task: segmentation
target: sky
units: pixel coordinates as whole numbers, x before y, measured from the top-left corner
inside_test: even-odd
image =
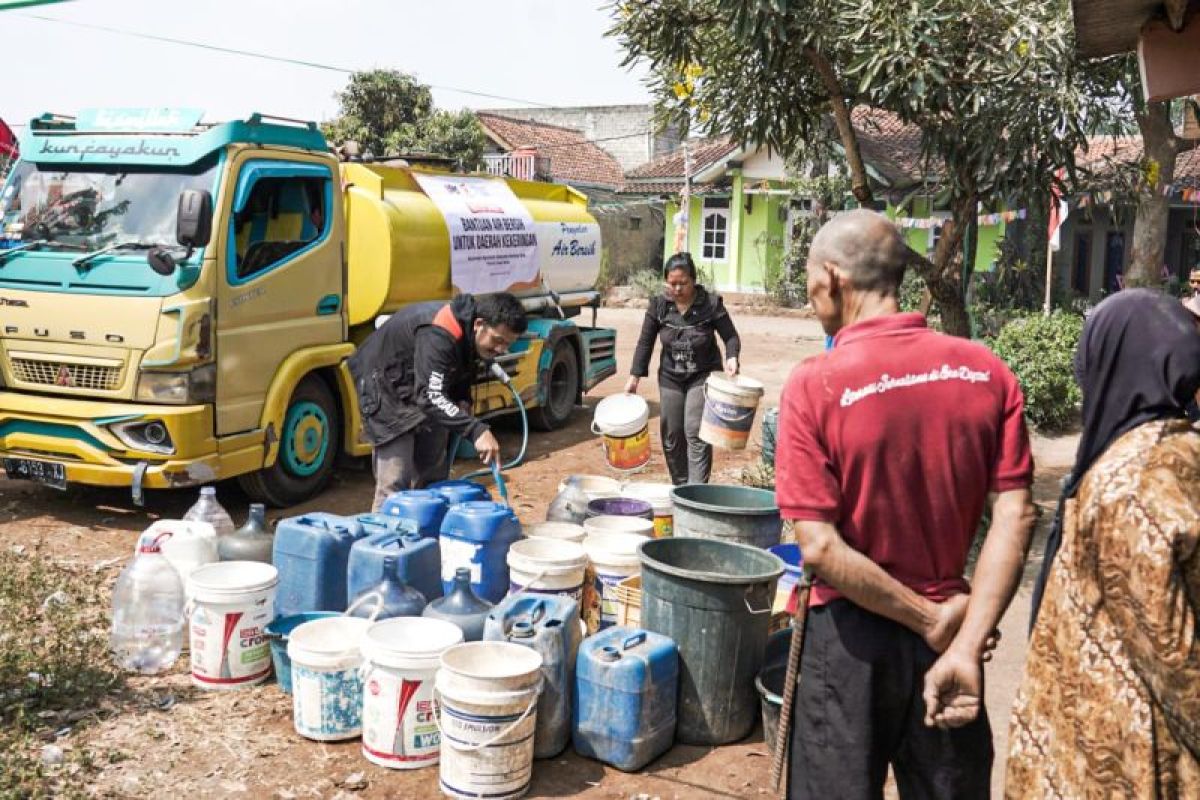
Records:
[[[75,0],[63,3],[0,12],[0,33],[7,70],[0,96],[0,117],[15,127],[46,111],[71,114],[88,107],[180,107],[204,109],[209,122],[239,117],[255,111],[321,121],[337,115],[336,94],[345,84],[349,74],[129,36],[82,26],[97,26],[351,69],[392,68],[412,73],[432,87],[436,106],[446,109],[516,107],[524,100],[547,105],[597,105],[650,102],[643,81],[645,68],[621,69],[622,53],[616,41],[603,35],[611,23],[601,0],[244,0]],[[481,97],[455,90],[467,90],[501,96]]]

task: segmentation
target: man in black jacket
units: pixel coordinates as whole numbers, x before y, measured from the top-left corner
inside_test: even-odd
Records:
[[[487,361],[505,353],[526,329],[526,315],[519,301],[511,294],[501,293],[483,296],[460,295],[448,303],[433,302],[410,305],[389,318],[385,324],[369,336],[348,363],[356,383],[365,438],[372,444],[376,487],[372,510],[378,511],[389,494],[404,489],[417,488],[446,475],[449,435],[452,431],[472,441],[484,463],[499,461],[499,443],[486,424],[470,414],[470,390],[481,359]]]

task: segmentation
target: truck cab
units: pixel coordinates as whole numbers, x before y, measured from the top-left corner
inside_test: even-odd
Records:
[[[0,454],[7,474],[62,488],[71,483],[130,487],[139,501],[143,489],[194,486],[237,475],[250,495],[277,506],[299,502],[324,487],[339,453],[365,456],[354,389],[344,362],[381,316],[411,302],[452,297],[446,224],[406,170],[340,163],[314,124],[258,116],[207,126],[196,111],[84,112],[76,119],[47,115],[32,121],[22,143],[21,157],[0,193]],[[563,424],[563,392],[572,393],[566,414],[584,390],[615,371],[613,331],[577,326],[571,317],[595,297],[590,273],[554,290],[544,274],[539,287],[520,287],[528,309],[546,309],[504,364],[543,427]],[[513,185],[533,214],[586,226],[590,217],[568,188]],[[482,413],[503,413],[511,406],[499,384],[477,386],[477,406]],[[561,378],[565,360],[575,381],[564,388]],[[549,389],[557,366],[560,397]]]

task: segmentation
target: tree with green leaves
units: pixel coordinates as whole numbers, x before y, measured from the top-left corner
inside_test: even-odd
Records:
[[[927,172],[938,175],[952,213],[931,259],[915,264],[939,307],[946,332],[969,336],[970,324],[965,305],[964,239],[974,236],[978,208],[1016,200],[1049,187],[1057,165],[1073,164],[1073,152],[1086,141],[1081,121],[1088,98],[1074,85],[1071,29],[1067,0],[1031,4],[1025,0],[912,0],[903,4],[888,0],[619,0],[614,6],[613,34],[623,43],[628,63],[645,62],[651,67],[651,86],[666,117],[693,122],[709,133],[729,133],[743,143],[765,144],[790,156],[812,140],[830,136],[830,121],[845,157],[855,199],[868,205],[874,198],[850,115],[858,105],[889,112],[919,128]]]
[[[1129,262],[1124,274],[1126,286],[1161,287],[1170,207],[1170,196],[1178,157],[1200,146],[1200,137],[1188,137],[1178,132],[1185,113],[1200,114],[1200,106],[1191,98],[1173,101],[1146,102],[1136,56],[1125,54],[1083,63],[1080,70],[1081,81],[1096,103],[1110,111],[1111,118],[1095,126],[1095,132],[1122,135],[1140,133],[1142,144],[1137,160],[1125,160],[1118,153],[1107,163],[1101,163],[1098,175],[1080,175],[1084,187],[1111,189],[1134,205],[1134,230]]]
[[[377,69],[353,73],[346,88],[338,94],[339,116],[321,127],[330,142],[356,141],[364,151],[379,156],[417,152],[432,153],[456,159],[462,167],[475,168],[486,144],[485,135],[474,113],[468,110],[453,112],[435,109],[431,90],[413,76],[395,70]]]

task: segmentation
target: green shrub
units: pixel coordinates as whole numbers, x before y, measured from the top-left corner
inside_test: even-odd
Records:
[[[1026,417],[1035,428],[1047,432],[1061,431],[1077,419],[1077,408],[1082,398],[1074,376],[1073,361],[1083,325],[1083,316],[1063,311],[1055,311],[1048,317],[1038,314],[1015,319],[1004,326],[991,345],[996,354],[1008,364],[1019,380],[1025,396]]]
[[[629,280],[629,284],[635,297],[647,300],[663,293],[663,281],[658,272],[653,270],[642,270],[633,274]]]

